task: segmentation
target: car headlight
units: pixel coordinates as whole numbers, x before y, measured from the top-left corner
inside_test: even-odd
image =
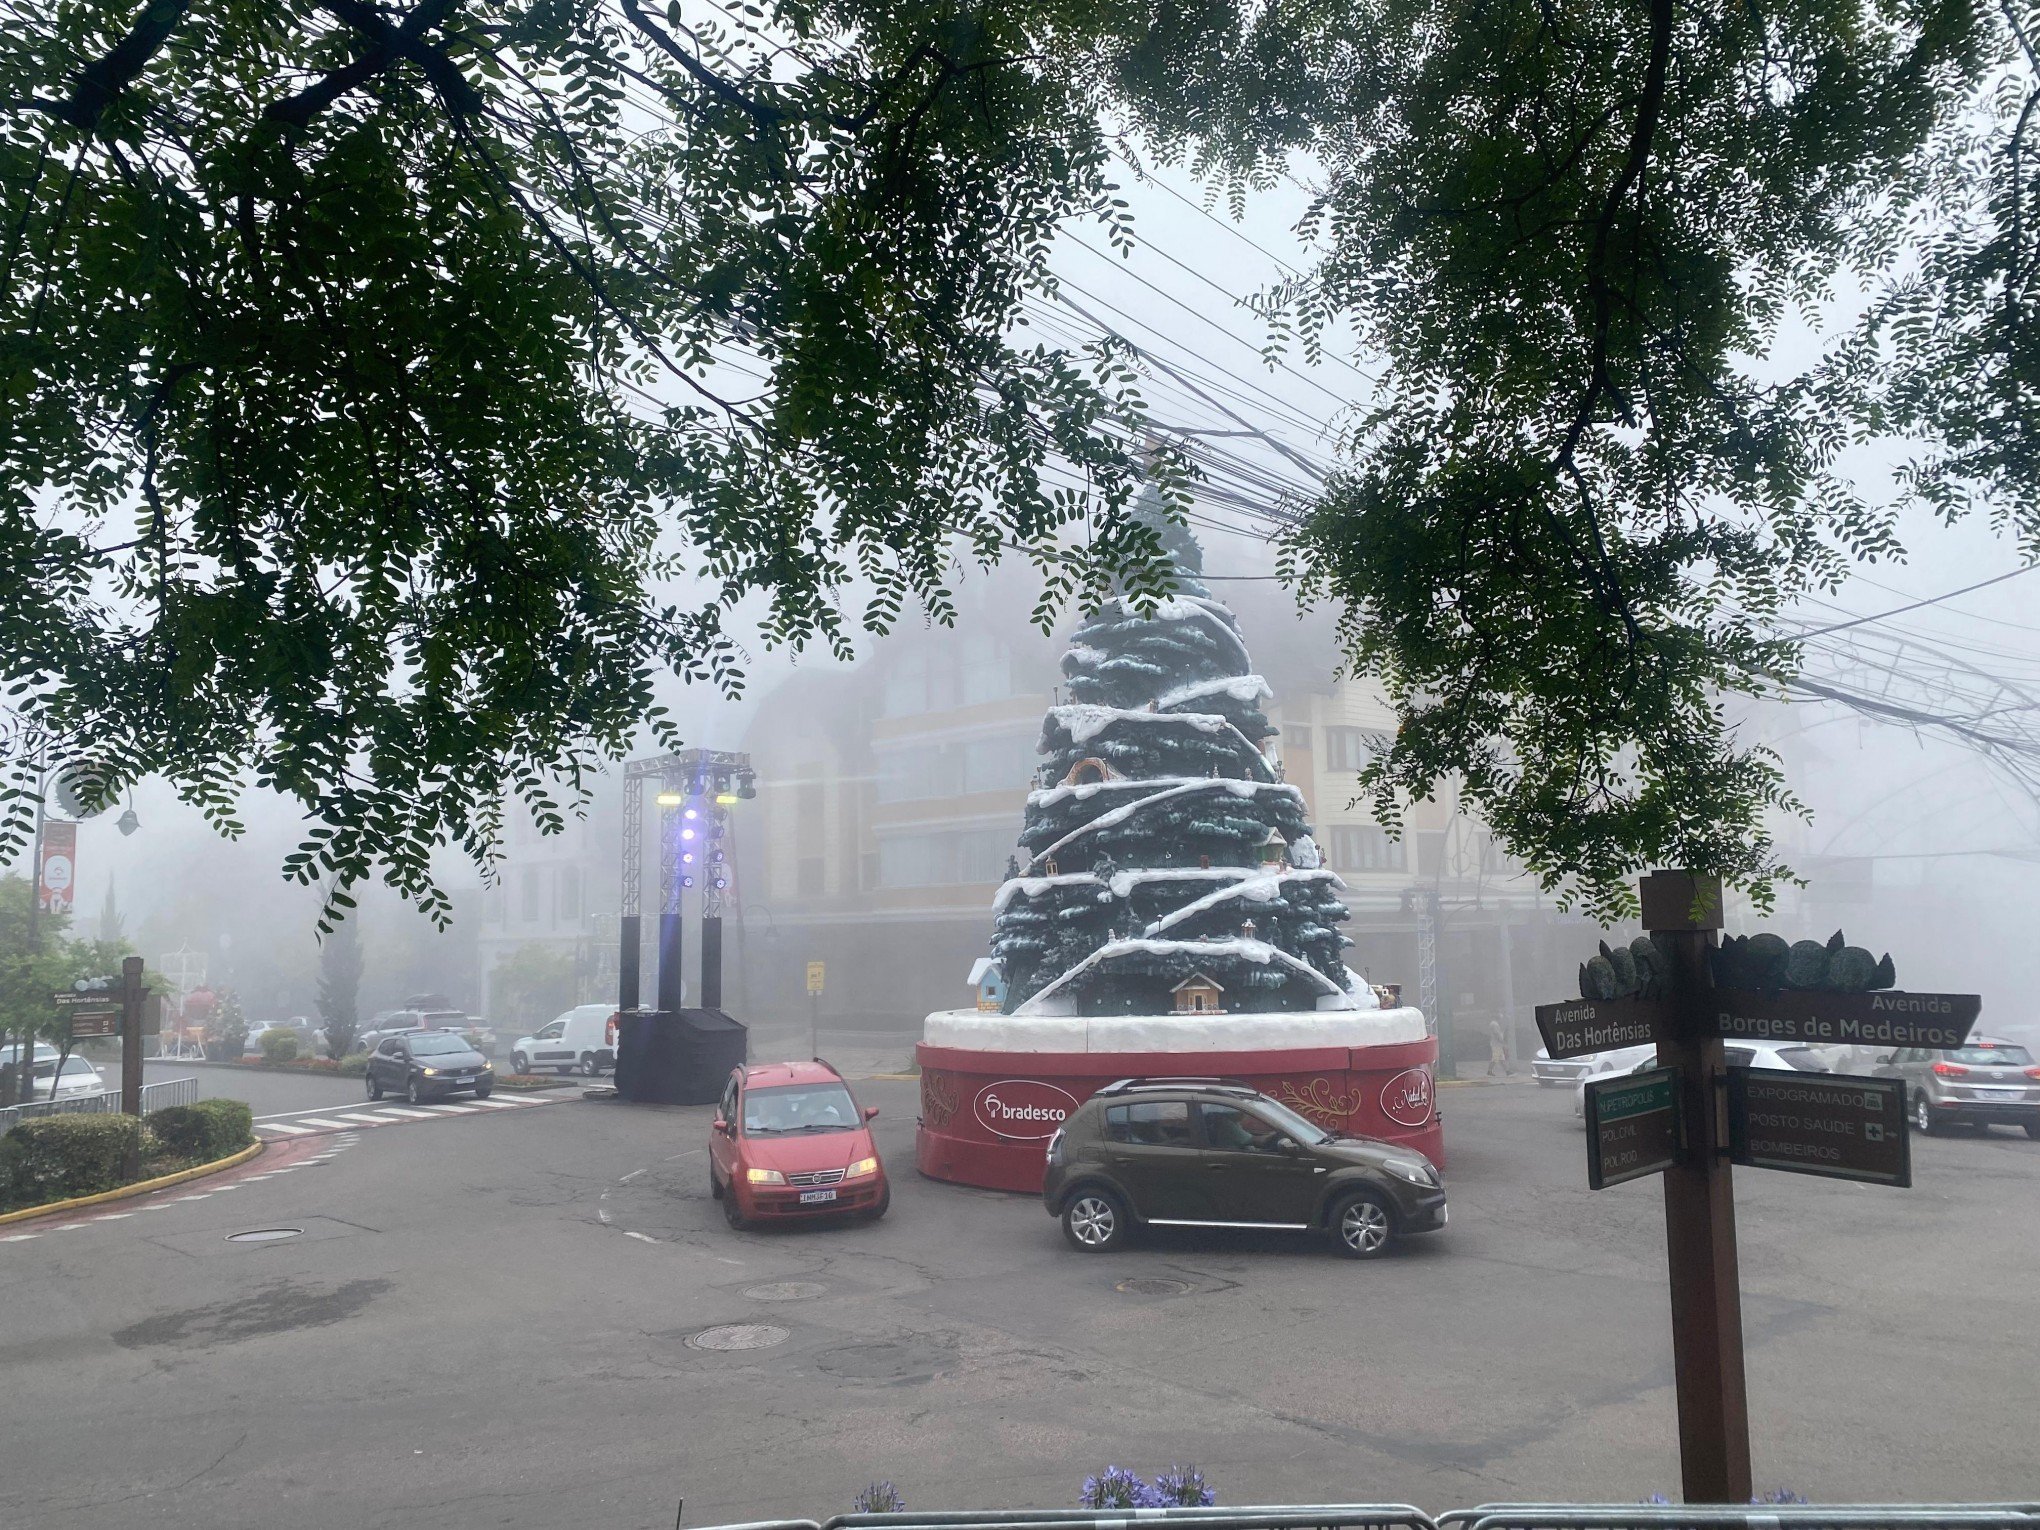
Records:
[[[1436,1184],[1435,1172],[1425,1160],[1398,1157],[1385,1159],[1381,1166],[1388,1172],[1410,1183],[1423,1186]]]
[[[436,1077],[438,1073],[437,1069],[429,1067],[421,1069],[423,1076],[430,1077]]]
[[[855,1178],[875,1174],[879,1167],[879,1159],[873,1156],[858,1160],[851,1164],[846,1171],[846,1178]]]
[[[751,1168],[746,1171],[746,1181],[752,1184],[785,1184],[784,1176],[780,1171],[769,1169]]]

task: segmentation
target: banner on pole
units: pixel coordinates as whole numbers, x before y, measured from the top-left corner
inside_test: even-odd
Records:
[[[75,866],[77,826],[73,821],[47,820],[44,826],[41,860],[38,870],[37,897],[42,911],[52,914],[69,912],[73,906],[76,874]]]

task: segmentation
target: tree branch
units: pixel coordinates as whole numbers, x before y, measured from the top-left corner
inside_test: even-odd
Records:
[[[361,57],[327,74],[306,89],[270,104],[263,113],[266,118],[301,128],[344,95],[385,71],[400,58],[412,58],[426,67],[419,54],[423,53],[453,72],[465,89],[468,83],[440,50],[422,48],[423,36],[459,7],[460,0],[425,0],[392,31],[379,16],[377,20],[389,33],[384,38],[356,25],[350,17],[341,18],[369,39],[370,47]]]
[[[104,57],[84,66],[71,96],[61,102],[36,97],[22,104],[90,131],[96,127],[107,107],[141,72],[185,14],[191,0],[148,0],[132,31]]]

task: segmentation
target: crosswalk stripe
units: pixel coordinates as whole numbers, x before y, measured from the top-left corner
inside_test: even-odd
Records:
[[[478,1098],[473,1101],[474,1105],[490,1108],[514,1108],[525,1102],[512,1100],[500,1100],[492,1098]]]
[[[389,1107],[385,1113],[396,1117],[414,1119],[432,1119],[430,1111],[403,1107]]]
[[[274,1132],[292,1136],[312,1133],[317,1129],[311,1126],[280,1123],[271,1123],[261,1127],[263,1131]]]
[[[360,1113],[339,1114],[338,1120],[377,1126],[390,1123],[390,1118],[383,1116]]]
[[[301,1124],[344,1131],[345,1125],[344,1121],[330,1119],[310,1117],[300,1117]]]
[[[120,1213],[104,1214],[92,1219],[96,1222],[105,1222],[125,1219],[135,1214],[131,1213]]]
[[[425,1108],[442,1114],[451,1113],[457,1114],[472,1113],[473,1107],[469,1106],[446,1104],[437,1104]]]

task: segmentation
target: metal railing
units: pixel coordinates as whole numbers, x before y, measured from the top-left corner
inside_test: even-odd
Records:
[[[1067,1510],[905,1511],[840,1514],[824,1521],[820,1530],[1070,1530],[1074,1527],[1114,1530],[1136,1524],[1175,1522],[1194,1525],[1199,1530],[1438,1530],[1433,1520],[1416,1507],[1398,1504],[1283,1505],[1082,1509]]]
[[[49,1115],[115,1113],[120,1110],[121,1093],[117,1090],[85,1095],[79,1095],[0,1108],[0,1136],[5,1134],[21,1121]],[[199,1082],[194,1076],[143,1084],[141,1110],[144,1115],[159,1109],[196,1103],[199,1098]]]

